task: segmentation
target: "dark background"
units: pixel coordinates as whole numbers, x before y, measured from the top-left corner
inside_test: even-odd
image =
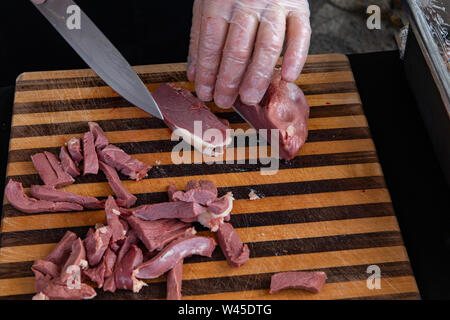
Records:
[[[422,297],[426,299],[450,299],[450,191],[443,177],[404,74],[403,65],[396,51],[349,55],[361,97],[402,232]],[[186,61],[190,31],[192,1],[165,1],[139,0],[131,1],[77,0],[79,5],[106,35],[132,65]],[[0,115],[1,122],[0,151],[0,194],[3,193],[15,79],[21,73],[27,71],[85,68],[85,64],[51,26],[27,0],[3,1],[0,5]]]

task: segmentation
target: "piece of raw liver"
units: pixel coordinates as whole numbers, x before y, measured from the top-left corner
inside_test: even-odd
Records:
[[[172,242],[168,245],[153,258],[136,267],[134,273],[137,278],[144,279],[152,279],[160,276],[175,266],[178,261],[192,255],[200,255],[210,257],[216,246],[216,241],[212,238],[208,237],[190,236],[182,237]]]
[[[14,181],[10,179],[5,189],[5,195],[11,205],[18,210],[27,213],[55,212],[64,211],[82,211],[83,207],[78,204],[70,202],[56,202],[44,200],[40,200],[33,198],[28,197],[24,192],[22,184],[19,182]]]
[[[108,181],[109,185],[117,197],[117,203],[121,206],[128,208],[134,205],[137,199],[137,197],[130,193],[123,185],[115,169],[101,161],[99,161],[99,166],[102,171],[105,175]]]
[[[131,179],[138,181],[142,179],[148,175],[147,171],[148,172],[152,167],[138,160],[133,158],[124,151],[116,146],[111,144],[110,144],[98,151],[98,156],[101,161],[114,168],[118,171],[127,176]]]
[[[32,185],[30,189],[30,195],[37,199],[50,201],[57,202],[68,202],[80,205],[88,209],[99,209],[104,208],[103,202],[94,197],[84,196],[79,195],[69,192],[55,189],[54,187],[45,185]]]
[[[233,267],[239,267],[249,260],[249,249],[247,245],[242,243],[242,241],[237,233],[233,227],[230,223],[222,223],[217,232],[217,238],[221,249],[229,265]]]
[[[229,127],[217,117],[210,110],[204,103],[194,96],[186,89],[177,87],[169,83],[162,83],[152,94],[160,109],[164,117],[164,121],[168,127],[187,142],[200,151],[210,155],[219,154],[223,153],[223,148],[231,142],[231,138],[228,131]],[[201,121],[201,130],[194,130],[195,121]]]
[[[168,273],[167,275],[166,290],[166,299],[169,300],[181,300],[182,294],[181,295],[182,281],[182,275],[183,263],[184,259],[180,259],[176,264]]]
[[[95,142],[94,135],[90,132],[85,132],[83,139],[83,156],[84,160],[83,169],[83,175],[92,174],[97,174],[99,167],[98,158],[95,147]]]
[[[61,162],[62,169],[68,174],[73,177],[79,176],[80,172],[77,166],[69,154],[66,147],[62,146],[60,150],[59,157],[59,158]]]
[[[76,164],[78,165],[83,159],[83,157],[81,147],[81,142],[80,138],[72,137],[67,143],[67,147],[69,154],[70,152],[71,157]]]
[[[324,272],[316,271],[309,272],[307,271],[298,271],[296,272],[286,272],[278,273],[274,274],[271,278],[270,293],[272,294],[277,292],[283,289],[292,288],[305,290],[314,293],[320,292],[327,278],[326,274]]]

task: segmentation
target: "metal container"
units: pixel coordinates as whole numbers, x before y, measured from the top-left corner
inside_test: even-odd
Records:
[[[450,38],[449,34],[450,24],[450,0],[406,0],[410,26],[404,56],[405,70],[409,83],[414,94],[434,148],[449,185],[450,185]]]

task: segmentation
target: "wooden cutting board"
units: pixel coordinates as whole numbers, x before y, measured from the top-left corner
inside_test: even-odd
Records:
[[[17,80],[7,176],[22,183],[26,189],[41,182],[30,161],[30,155],[45,150],[57,153],[60,146],[74,136],[80,136],[88,130],[87,121],[97,121],[105,131],[109,140],[140,160],[153,165],[148,179],[138,182],[127,180],[123,182],[129,191],[138,196],[138,204],[167,201],[166,189],[171,181],[180,189],[191,179],[211,179],[218,185],[220,195],[231,190],[236,199],[230,220],[251,251],[251,259],[241,268],[229,268],[218,247],[211,258],[193,257],[186,259],[183,271],[183,299],[346,299],[357,298],[416,299],[420,297],[385,183],[348,60],[343,54],[311,55],[297,83],[303,90],[311,107],[308,141],[292,161],[280,161],[280,170],[274,175],[260,175],[260,164],[212,164],[201,163],[174,165],[169,153],[178,142],[170,140],[170,132],[161,121],[132,106],[108,87],[90,70],[76,70],[24,73]],[[68,229],[83,237],[89,227],[105,221],[104,210],[67,213],[26,214],[15,210],[4,198],[0,244],[0,297],[5,298],[31,298],[34,291],[34,279],[30,268],[34,260],[45,257]],[[321,294],[312,294],[298,290],[287,290],[269,296],[270,277],[273,273],[292,270],[324,270],[329,277]],[[186,80],[185,63],[141,66],[135,68],[151,91],[161,82],[171,82],[193,91],[194,85]],[[138,294],[121,290],[112,295],[99,289],[97,299],[156,299],[165,297],[165,277],[152,281]],[[65,190],[85,195],[104,197],[112,193],[103,175],[81,177]],[[233,110],[221,110],[209,103],[215,113],[230,121],[233,128],[249,128]],[[367,267],[375,264],[381,269],[381,289],[367,288]],[[262,199],[250,201],[248,195],[252,188]],[[200,229],[202,235],[210,232]]]

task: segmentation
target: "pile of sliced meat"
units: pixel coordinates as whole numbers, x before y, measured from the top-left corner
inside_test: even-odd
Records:
[[[216,247],[216,240],[211,237],[197,236],[193,222],[199,222],[216,233],[218,242],[230,266],[239,267],[249,259],[249,248],[241,240],[229,221],[234,199],[230,193],[219,197],[216,186],[210,181],[202,180],[198,181],[190,180],[183,191],[177,190],[172,183],[168,189],[168,197],[171,201],[128,209],[120,206],[113,197],[109,196],[104,205],[106,218],[106,225],[97,225],[89,230],[82,240],[69,230],[60,242],[45,259],[36,261],[32,267],[36,279],[35,286],[36,294],[33,299],[91,299],[97,294],[89,284],[95,283],[97,287],[109,292],[120,290],[130,290],[136,293],[146,286],[145,279],[155,279],[167,273],[167,299],[181,299],[182,264],[185,259],[193,255],[211,256]]]
[[[68,211],[80,211],[84,209],[99,209],[104,208],[104,201],[91,197],[82,196],[57,189],[75,183],[75,178],[83,172],[83,175],[98,173],[99,169],[104,173],[119,205],[128,208],[133,206],[137,198],[126,190],[121,181],[117,172],[118,171],[131,179],[139,180],[147,176],[147,173],[152,167],[131,157],[121,149],[109,143],[101,127],[96,122],[88,122],[89,131],[84,134],[82,139],[74,137],[67,142],[67,146],[62,146],[58,157],[52,153],[46,151],[32,155],[31,160],[44,185],[33,185],[30,189],[31,198],[24,193],[21,183],[11,180],[7,184],[5,193],[10,204],[20,211],[30,213]]]

